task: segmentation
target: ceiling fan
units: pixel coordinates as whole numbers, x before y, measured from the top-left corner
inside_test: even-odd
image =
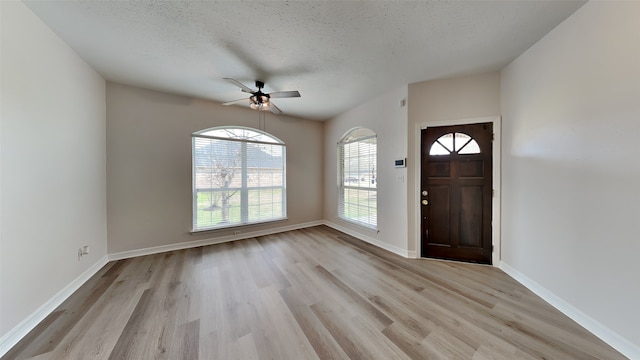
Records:
[[[230,105],[249,100],[251,109],[255,109],[260,111],[269,110],[277,115],[282,114],[282,111],[269,99],[274,98],[282,98],[301,97],[300,93],[297,91],[283,91],[267,93],[263,93],[262,90],[264,87],[264,82],[257,80],[255,82],[255,86],[259,89],[255,91],[236,80],[232,78],[223,78],[232,83],[240,88],[242,92],[252,94],[249,98],[240,99],[223,103],[222,105]]]

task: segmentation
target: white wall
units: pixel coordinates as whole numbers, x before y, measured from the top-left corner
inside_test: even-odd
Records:
[[[404,159],[407,155],[406,139],[407,135],[407,106],[400,107],[400,101],[407,98],[407,87],[402,86],[377,97],[324,123],[324,219],[334,227],[389,250],[405,256],[409,255],[407,239],[406,186],[406,168],[394,168],[394,159]],[[376,132],[378,149],[377,169],[378,183],[378,232],[339,219],[337,215],[337,144],[344,134],[355,127],[366,127]]]
[[[640,2],[589,2],[505,69],[502,73],[503,153],[503,261],[511,271],[552,299],[606,340],[632,358],[640,358],[640,283],[638,279],[640,246],[639,224],[640,182],[640,148],[638,141],[640,127]]]
[[[89,270],[106,262],[106,198],[105,81],[82,60],[26,7],[21,2],[1,1],[1,131],[1,197],[0,238],[2,250],[0,256],[0,349],[14,336],[20,337],[20,325],[38,318],[38,309],[52,304],[51,300]],[[90,246],[90,254],[78,259],[78,248],[84,245]]]
[[[420,165],[420,158],[416,156],[421,144],[416,139],[419,135],[421,125],[429,125],[436,124],[440,126],[451,121],[487,117],[496,117],[500,115],[500,72],[492,72],[483,74],[456,78],[421,82],[409,85],[408,134],[408,146],[410,150],[408,158],[408,223],[408,236],[409,250],[415,253],[418,249],[420,218],[419,207],[418,203],[420,199],[417,195],[420,189],[419,177]],[[494,128],[494,132],[498,130]]]
[[[322,220],[322,178],[322,122],[266,114],[266,131],[285,142],[287,149],[287,221],[213,231],[195,235],[189,233],[192,227],[191,134],[196,131],[216,126],[234,125],[259,128],[258,111],[236,106],[223,106],[216,103],[117,84],[107,83],[107,173],[109,254],[114,254],[209,239],[228,239],[236,230],[245,233],[293,226]]]

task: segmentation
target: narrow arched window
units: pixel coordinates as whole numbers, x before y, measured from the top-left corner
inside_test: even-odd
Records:
[[[240,127],[217,127],[199,131],[192,134],[193,202],[193,230],[198,231],[265,222],[286,219],[286,174],[285,170],[286,158],[286,147],[284,143],[268,133],[253,129]]]
[[[345,134],[338,144],[338,216],[342,219],[375,229],[377,228],[377,134],[368,128],[356,128]]]

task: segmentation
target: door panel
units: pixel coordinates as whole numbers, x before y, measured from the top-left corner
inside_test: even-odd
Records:
[[[483,168],[484,162],[481,160],[471,160],[467,161],[458,162],[457,173],[458,178],[482,178],[484,174],[483,172],[484,166]]]
[[[433,178],[449,178],[450,176],[450,164],[447,162],[430,162],[428,168],[428,177]]]
[[[432,186],[430,189],[429,199],[430,197],[431,204],[430,208],[439,208],[445,210],[432,213],[430,216],[433,220],[433,225],[428,229],[429,233],[428,235],[432,244],[438,244],[447,245],[450,237],[450,230],[449,226],[450,222],[448,209],[450,208],[449,203],[450,199],[449,186]]]
[[[491,236],[492,160],[492,150],[493,132],[492,123],[427,128],[422,131],[421,180],[422,256],[491,264],[492,241]]]
[[[459,242],[460,246],[475,247],[482,247],[482,187],[478,186],[469,186],[461,188],[460,197],[460,240]]]

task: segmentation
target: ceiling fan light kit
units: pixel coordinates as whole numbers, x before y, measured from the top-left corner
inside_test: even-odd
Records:
[[[254,99],[250,99],[251,101],[250,107],[253,109],[261,111],[268,110],[270,109],[270,104],[268,100],[268,99],[265,101],[255,101]]]
[[[283,113],[276,105],[271,102],[270,98],[282,98],[301,97],[300,93],[297,91],[286,91],[267,93],[263,93],[262,90],[264,87],[264,82],[256,80],[255,85],[259,90],[255,91],[236,80],[231,78],[223,78],[232,83],[240,88],[242,92],[253,94],[248,98],[251,108],[260,111],[264,111],[269,110],[275,114],[278,115]],[[240,99],[223,103],[222,105],[230,105],[245,101],[247,99]]]

